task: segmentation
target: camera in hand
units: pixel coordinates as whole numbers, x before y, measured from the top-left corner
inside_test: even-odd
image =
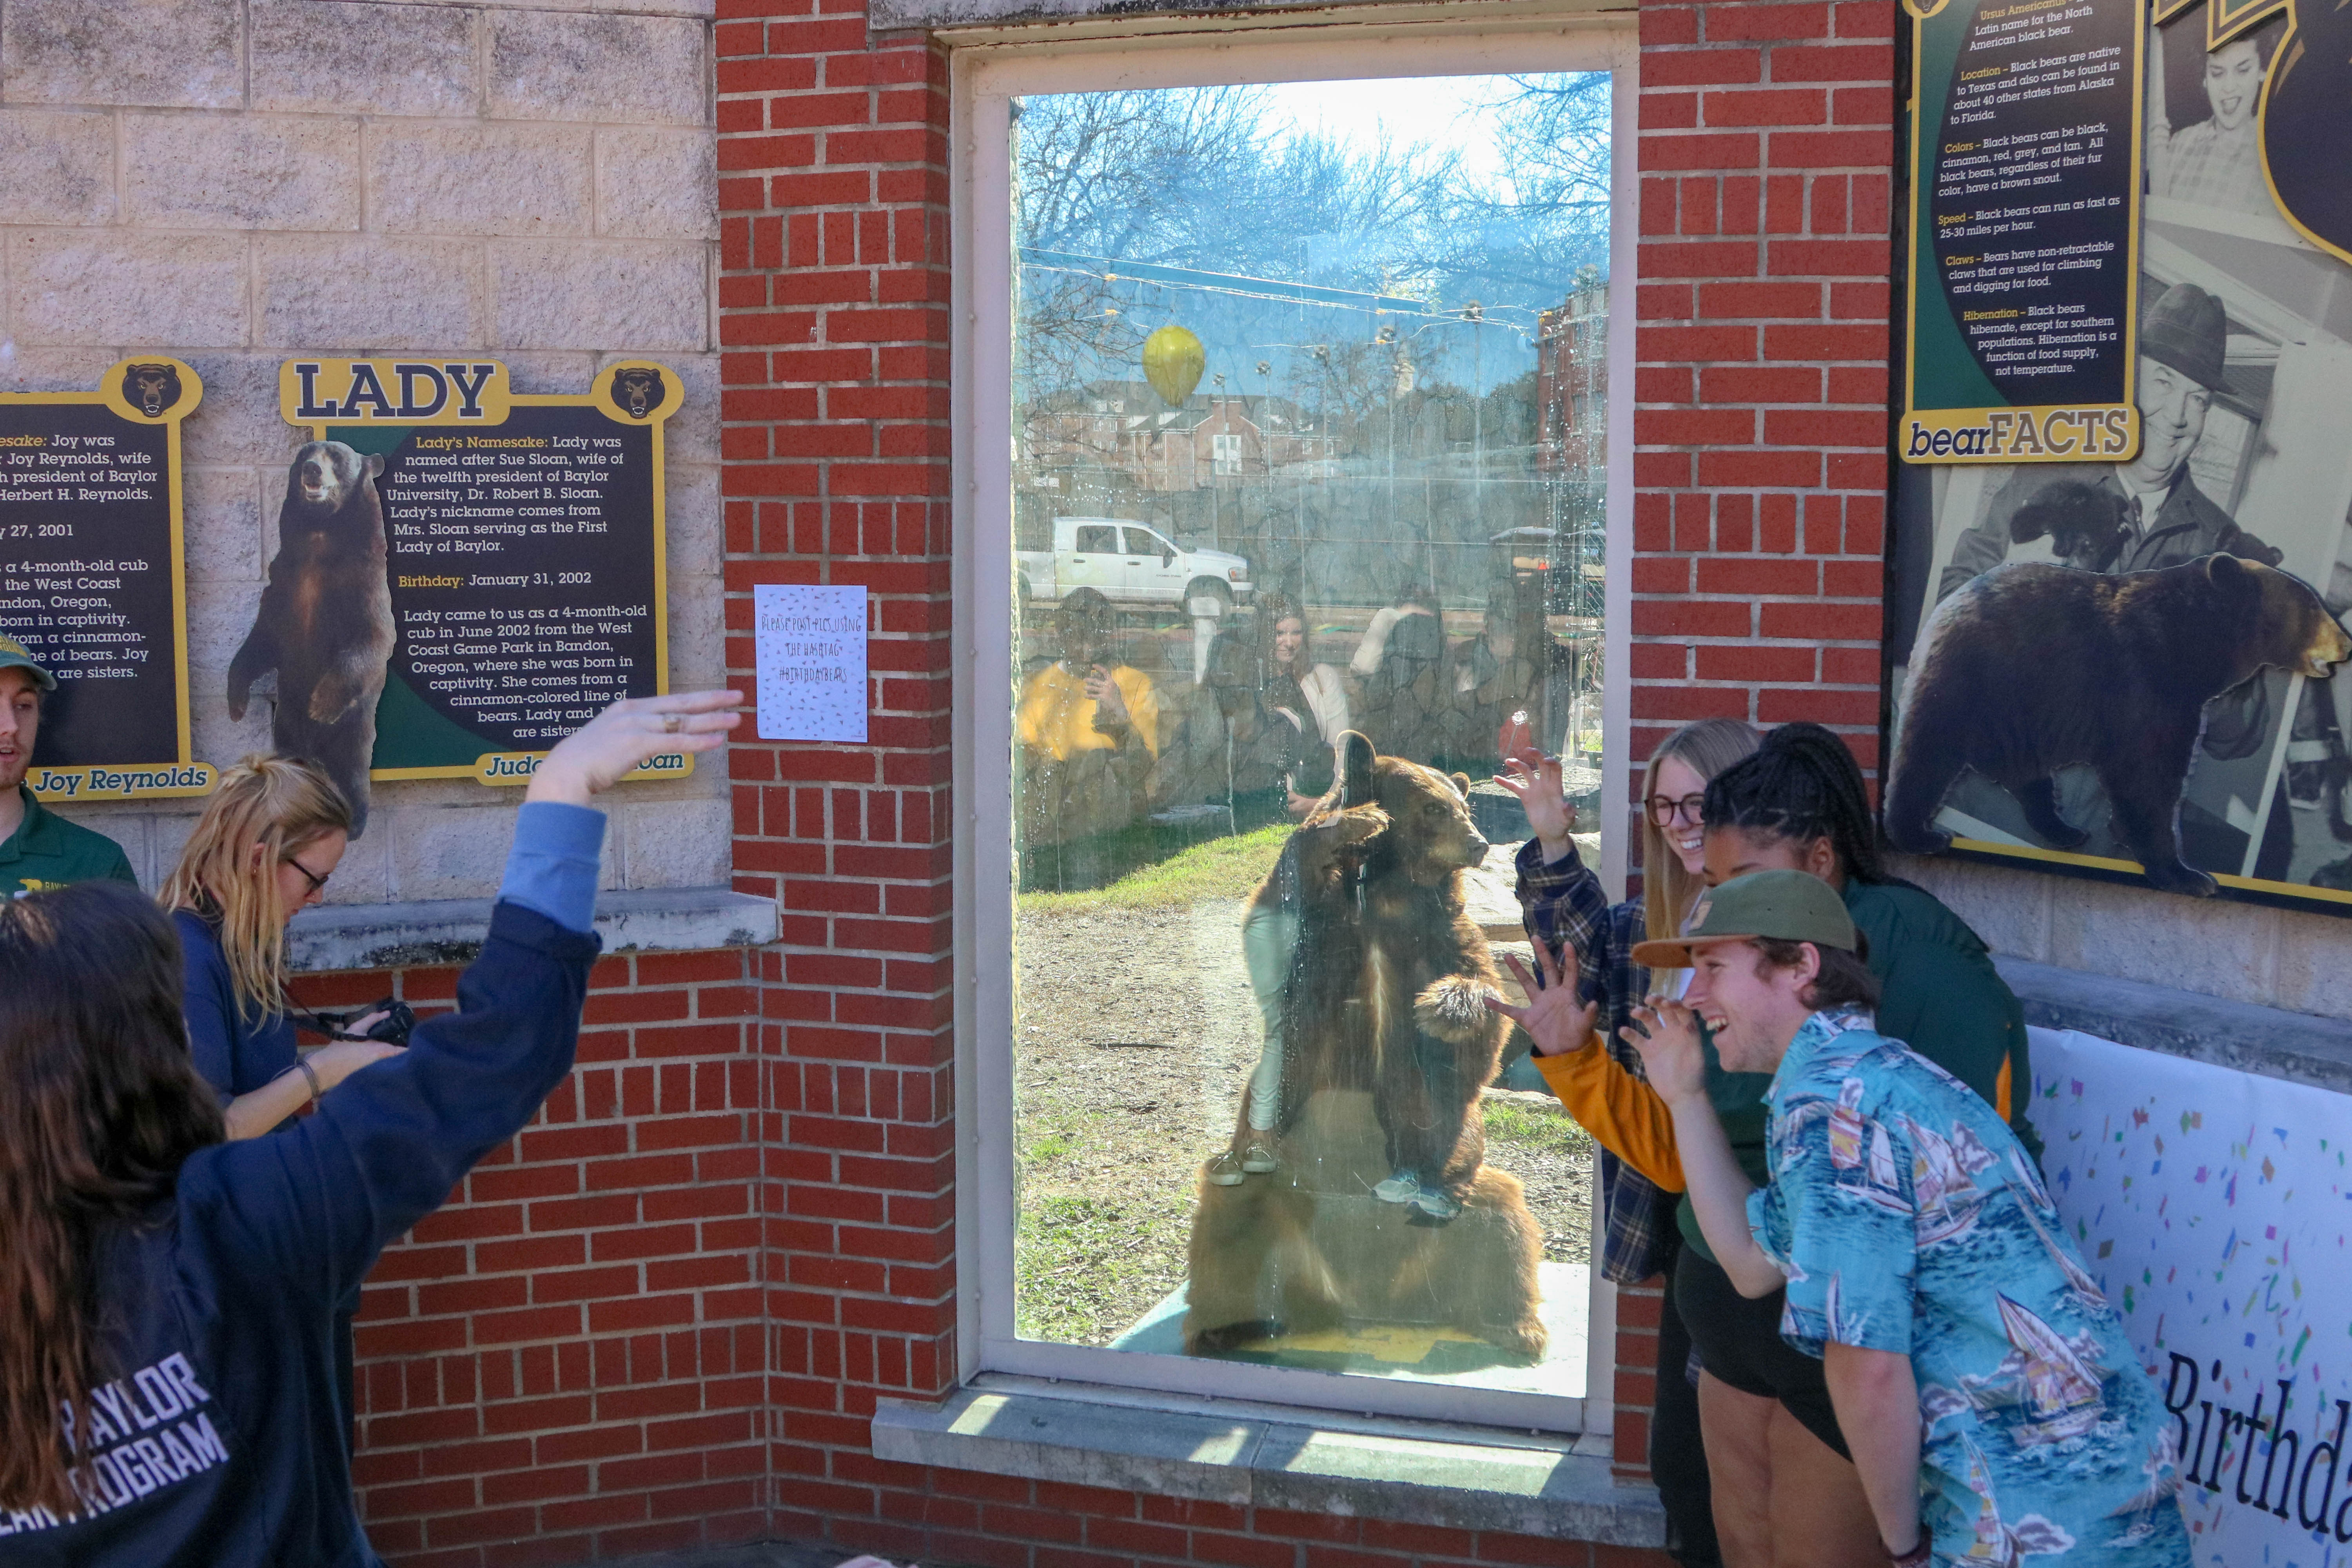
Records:
[[[416,1020],[412,1008],[397,999],[386,998],[345,1014],[320,1012],[310,1014],[310,1019],[332,1039],[365,1039],[405,1047]],[[355,1031],[352,1026],[360,1019],[380,1011],[386,1015],[363,1031]]]

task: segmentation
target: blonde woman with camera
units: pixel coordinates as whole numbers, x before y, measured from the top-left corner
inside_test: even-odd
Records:
[[[307,760],[256,753],[226,770],[159,897],[177,927],[184,954],[184,1003],[195,1067],[221,1100],[229,1141],[268,1133],[361,1068],[398,1053],[399,1045],[344,1037],[304,1058],[298,1050],[296,1022],[289,1013],[284,984],[286,930],[296,912],[320,900],[348,845],[352,813],[343,795],[320,767]],[[351,1025],[351,1035],[362,1035],[385,1015],[374,1012]]]

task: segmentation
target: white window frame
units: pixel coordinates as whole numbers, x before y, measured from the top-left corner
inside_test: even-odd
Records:
[[[1608,736],[1604,799],[1626,799],[1628,561],[1630,557],[1638,51],[1633,14],[1500,5],[1472,19],[1366,9],[1198,19],[1140,18],[1096,30],[1062,28],[1049,43],[1023,29],[974,34],[950,55],[953,380],[954,784],[961,830],[955,835],[958,1373],[962,1381],[990,1371],[1156,1391],[1549,1432],[1606,1435],[1613,1425],[1615,1290],[1600,1274],[1601,1213],[1595,1203],[1584,1398],[1487,1390],[1020,1340],[1013,1328],[1013,433],[1005,426],[1011,384],[1011,199],[1008,100],[1023,94],[1225,84],[1608,69],[1613,74],[1609,432],[1604,715]],[[1627,817],[1613,811],[1604,818],[1602,882],[1613,898],[1624,888]]]

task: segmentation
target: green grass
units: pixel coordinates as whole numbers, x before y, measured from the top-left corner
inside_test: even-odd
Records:
[[[1020,895],[1016,904],[1021,913],[1091,912],[1124,909],[1187,907],[1200,903],[1244,899],[1252,894],[1272,868],[1293,828],[1278,823],[1238,837],[1217,837],[1188,847],[1167,858],[1131,872],[1099,889],[1073,892],[1032,892]]]
[[[1593,1145],[1590,1135],[1562,1110],[1544,1110],[1494,1098],[1484,1105],[1484,1123],[1488,1142],[1521,1145],[1570,1156],[1591,1156]]]
[[[1108,1118],[1087,1114],[1076,1122],[1023,1137],[1017,1148],[1015,1296],[1016,1332],[1024,1338],[1087,1345],[1106,1345],[1181,1282],[1192,1204],[1190,1188],[1105,1186],[1099,1172],[1076,1168],[1089,1139],[1109,1135]]]

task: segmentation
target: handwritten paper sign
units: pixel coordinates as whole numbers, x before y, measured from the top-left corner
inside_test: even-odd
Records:
[[[772,585],[755,586],[755,645],[759,734],[761,739],[864,742],[868,738],[866,678],[867,591],[861,587]]]

